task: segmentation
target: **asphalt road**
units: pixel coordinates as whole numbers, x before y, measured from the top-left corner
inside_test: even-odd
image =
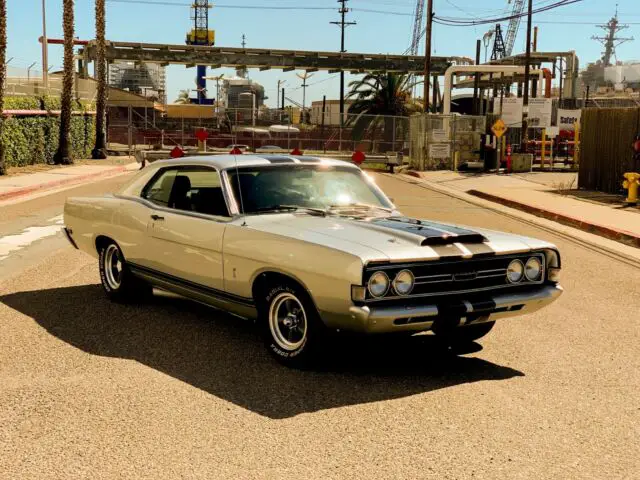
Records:
[[[563,252],[565,295],[553,306],[532,316],[502,321],[482,343],[483,350],[458,358],[435,353],[428,338],[397,343],[365,342],[337,346],[332,360],[307,372],[284,369],[267,356],[252,325],[182,299],[158,298],[145,305],[127,307],[109,303],[100,290],[96,261],[66,245],[58,231],[6,253],[0,268],[0,478],[198,478],[503,479],[632,479],[640,472],[640,270],[529,225],[396,179],[378,176],[379,183],[406,214],[520,233],[554,241]],[[118,178],[0,209],[0,237],[20,235],[28,228],[56,225],[66,195],[107,192],[127,177]]]

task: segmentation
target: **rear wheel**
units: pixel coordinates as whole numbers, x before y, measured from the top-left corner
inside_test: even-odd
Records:
[[[280,362],[288,366],[297,368],[305,366],[315,357],[322,339],[325,328],[308,294],[299,286],[293,283],[282,281],[271,285],[259,294],[260,325],[265,345],[271,354]]]
[[[137,278],[132,274],[127,265],[124,256],[116,243],[112,241],[107,241],[100,247],[99,254],[99,269],[101,281],[104,291],[111,300],[121,302],[130,302],[143,300],[151,295],[152,291],[152,287],[148,284]]]

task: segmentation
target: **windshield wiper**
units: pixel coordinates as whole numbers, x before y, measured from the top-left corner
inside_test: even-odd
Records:
[[[317,208],[305,207],[293,205],[272,205],[274,206],[264,207],[258,208],[253,210],[253,213],[283,212],[284,211],[301,212],[318,215],[325,216],[327,215],[327,211],[323,209]]]
[[[361,203],[354,202],[349,204],[331,205],[329,206],[329,210],[357,209],[368,210],[372,209],[381,210],[385,212],[392,213],[393,209],[371,204]]]

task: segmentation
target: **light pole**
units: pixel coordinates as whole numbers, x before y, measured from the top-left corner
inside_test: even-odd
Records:
[[[30,82],[30,73],[31,69],[35,66],[37,62],[33,62],[27,69],[27,84],[31,83]]]
[[[276,100],[277,102],[276,109],[280,108],[280,103],[279,105],[280,99],[280,89],[281,85],[287,84],[285,83],[288,81],[284,80],[278,80],[277,85],[278,85],[277,90],[277,95]]]
[[[488,47],[495,32],[495,29],[491,29],[484,34],[482,39],[484,44],[485,50],[485,55],[484,60],[486,64],[487,60],[488,52]]]
[[[307,80],[313,76],[314,75],[307,72],[303,73],[305,74],[296,74],[299,78],[303,80],[302,89],[303,87],[303,92],[302,115],[302,124],[306,123],[306,117],[305,113],[306,109],[306,96]]]
[[[42,71],[43,84],[45,91],[48,90],[48,47],[46,29],[46,0],[42,0],[42,31],[43,29],[42,38],[42,57],[43,73]]]
[[[249,92],[244,92],[239,94],[239,96],[244,96],[251,95],[252,97],[252,148],[254,152],[256,151],[255,144],[255,138],[256,116],[256,93],[253,91]]]

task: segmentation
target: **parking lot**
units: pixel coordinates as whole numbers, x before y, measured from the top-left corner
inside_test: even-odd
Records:
[[[565,296],[538,314],[501,322],[474,352],[456,358],[436,350],[429,336],[402,341],[354,338],[332,345],[325,361],[306,372],[283,368],[268,356],[253,325],[191,302],[163,296],[133,307],[109,303],[100,288],[96,261],[66,245],[60,233],[8,256],[0,290],[0,478],[510,478],[635,478],[640,467],[640,329],[638,325],[640,270],[553,233],[393,177],[379,175],[377,181],[405,214],[530,235],[556,242],[563,255]],[[3,236],[58,215],[65,196],[76,193],[69,191],[4,208],[0,220]],[[126,176],[93,185],[92,192],[109,191]]]

